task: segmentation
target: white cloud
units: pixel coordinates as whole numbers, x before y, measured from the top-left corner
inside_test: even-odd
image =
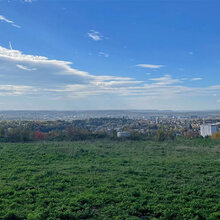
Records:
[[[202,80],[202,78],[192,78],[192,81],[198,81]]]
[[[160,77],[150,78],[149,81],[140,81],[130,77],[112,76],[104,75],[104,74],[97,76],[89,72],[77,69],[72,67],[72,62],[60,60],[51,60],[44,56],[30,55],[25,54],[18,50],[9,49],[0,47],[0,70],[1,76],[0,95],[3,96],[15,96],[30,95],[30,97],[48,97],[52,100],[55,100],[58,96],[60,100],[71,99],[77,99],[85,105],[89,102],[94,106],[95,99],[99,103],[106,103],[108,99],[113,105],[117,105],[119,103],[126,103],[129,97],[133,97],[137,102],[143,99],[146,103],[150,103],[147,101],[173,99],[181,100],[185,96],[189,97],[193,96],[204,97],[202,96],[211,97],[215,93],[218,97],[220,94],[220,85],[214,85],[200,88],[191,86],[191,87],[183,85],[184,81],[181,79],[174,78],[170,75],[164,75]],[[134,102],[133,106],[137,105]]]
[[[0,20],[5,22],[8,23],[13,24],[14,22],[5,18],[3,15],[0,15]]]
[[[90,30],[91,31],[87,33],[89,37],[96,41],[99,41],[103,39],[103,37],[98,31]]]
[[[0,96],[8,96],[23,95],[27,93],[32,93],[37,91],[37,89],[31,86],[19,85],[0,85]]]
[[[148,64],[138,64],[135,66],[145,68],[155,69],[158,69],[164,67],[164,65],[160,65]]]
[[[157,82],[154,84],[163,85],[167,85],[176,83],[180,83],[182,81],[178,79],[174,79],[169,75],[165,75],[162,77],[156,78],[152,78],[149,80]]]
[[[79,81],[79,77],[82,80],[88,79],[92,79],[94,77],[88,73],[87,72],[78,70],[70,67],[71,62],[56,60],[50,60],[46,57],[42,56],[28,55],[26,55],[21,52],[17,50],[11,50],[4,48],[0,46],[0,62],[1,68],[5,68],[5,72],[10,72],[14,71],[13,65],[11,64],[16,63],[16,65],[15,66],[19,68],[25,70],[28,65],[28,69],[31,70],[38,69],[42,74],[65,75],[70,75],[75,76]],[[7,65],[9,61],[10,65]]]
[[[15,23],[15,22],[6,18],[2,15],[0,15],[0,21],[8,23],[15,27],[20,28],[20,26],[16,24]]]
[[[17,50],[9,49],[4,48],[0,46],[0,67],[6,78],[6,76],[14,82],[16,80],[21,83],[26,80],[30,84],[34,84],[41,88],[43,82],[47,87],[45,91],[51,91],[51,87],[57,87],[57,85],[67,85],[71,83],[74,85],[80,85],[80,88],[86,86],[101,88],[106,87],[114,87],[125,86],[133,84],[136,84],[140,82],[128,77],[108,76],[106,75],[96,76],[84,71],[79,70],[71,67],[71,62],[56,60],[51,60],[46,57],[42,56],[31,55],[27,55]]]
[[[109,54],[104,52],[99,52],[99,56],[104,56],[102,57],[108,58],[109,56]]]
[[[32,0],[24,0],[24,2],[28,3],[32,3]]]
[[[16,66],[21,69],[23,70],[30,71],[36,70],[36,68],[29,68],[26,66],[19,64],[16,65]]]

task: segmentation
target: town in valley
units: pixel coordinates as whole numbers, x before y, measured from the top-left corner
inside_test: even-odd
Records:
[[[35,136],[42,138],[47,136],[52,138],[66,135],[68,132],[68,136],[75,136],[76,131],[82,133],[87,136],[88,134],[93,135],[101,134],[105,136],[125,137],[153,137],[160,131],[172,133],[173,137],[181,136],[191,138],[212,136],[217,133],[220,123],[220,111],[203,111],[199,112],[189,111],[182,112],[174,111],[168,111],[150,110],[146,111],[136,110],[129,110],[125,111],[119,110],[107,110],[105,111],[0,111],[0,118],[1,138],[5,139],[7,135],[15,135],[21,136],[19,131],[24,133],[31,132]],[[34,134],[37,132],[38,135]]]

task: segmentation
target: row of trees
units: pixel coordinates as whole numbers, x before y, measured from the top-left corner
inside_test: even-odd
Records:
[[[6,128],[0,128],[0,142],[19,142],[40,141],[46,140],[49,141],[73,141],[82,140],[97,139],[104,138],[117,139],[117,131],[113,130],[109,132],[104,131],[98,131],[94,132],[88,129],[76,128],[70,126],[65,129],[61,130],[54,130],[45,132],[38,130],[32,130],[28,128],[24,128],[20,127],[4,129]],[[153,139],[157,141],[173,140],[175,139],[175,135],[173,131],[167,131],[160,129],[153,133],[147,134],[131,131],[131,136],[127,139],[136,140],[140,140]]]
[[[43,132],[39,130],[35,131],[29,129],[16,127],[18,128],[12,128],[5,130],[4,128],[0,128],[0,141],[3,142],[20,142],[37,141],[41,141],[45,140],[52,141],[65,141],[63,140],[69,141],[84,140],[98,138],[104,138],[108,136],[107,133],[103,132],[98,132],[94,133],[86,129],[79,129],[68,127],[67,129],[61,130],[55,130],[47,132]]]

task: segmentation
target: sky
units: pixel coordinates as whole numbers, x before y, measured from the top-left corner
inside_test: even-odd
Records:
[[[90,110],[147,109],[170,110],[220,110],[220,14],[220,1],[204,0],[191,1],[127,0],[11,0],[0,0],[0,110]]]

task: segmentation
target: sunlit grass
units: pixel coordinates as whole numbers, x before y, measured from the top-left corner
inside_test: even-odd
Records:
[[[0,219],[90,219],[124,219],[150,219],[154,218],[169,219],[218,219],[220,206],[220,142],[207,139],[179,139],[173,142],[131,141],[120,142],[107,140],[76,142],[58,142],[5,144],[1,143],[0,148]]]

